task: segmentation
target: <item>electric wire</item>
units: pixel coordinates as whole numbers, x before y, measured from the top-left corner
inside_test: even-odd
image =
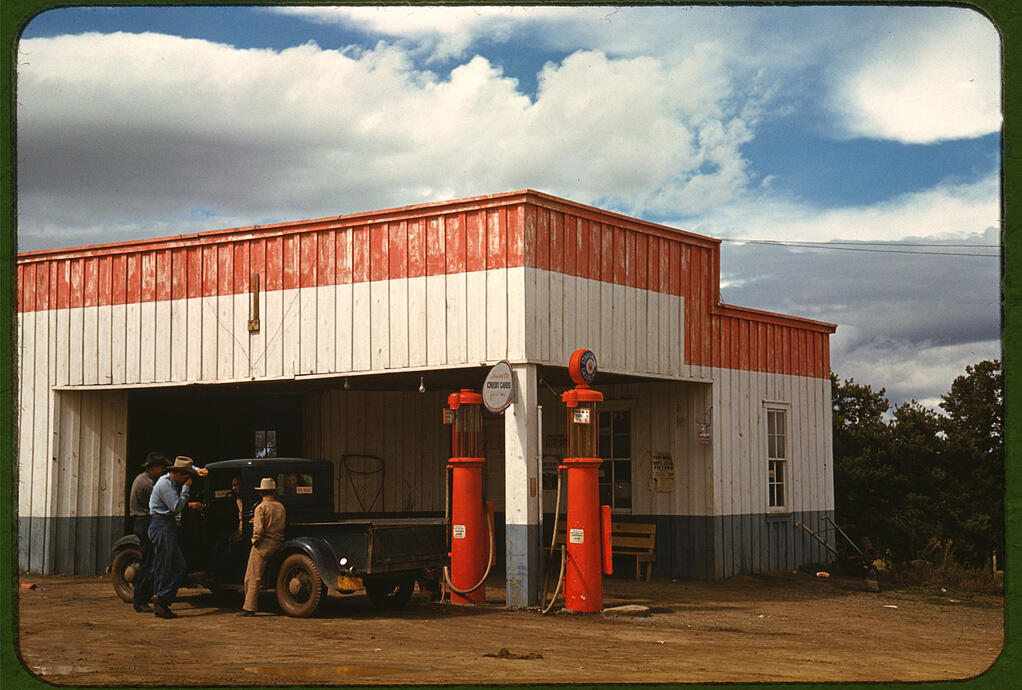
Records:
[[[870,248],[870,245],[876,246],[896,243],[873,242],[841,242],[764,240],[733,238],[722,238],[721,241],[739,244],[753,244],[791,247],[820,250],[847,251],[875,253],[950,256],[992,258],[1000,258],[1000,253],[985,253],[907,250]],[[897,246],[928,248],[961,248],[965,249],[980,248],[999,248],[999,245],[976,244],[945,244],[897,243]],[[857,245],[855,246],[838,246],[840,245]]]

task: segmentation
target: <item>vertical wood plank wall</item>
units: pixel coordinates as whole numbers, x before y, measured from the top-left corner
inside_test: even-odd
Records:
[[[450,428],[441,424],[442,412],[449,391],[407,392],[377,392],[339,389],[325,391],[307,398],[305,404],[304,448],[307,455],[332,461],[335,467],[335,509],[341,512],[358,512],[361,504],[368,508],[379,486],[378,480],[383,478],[383,490],[372,509],[373,513],[435,511],[442,510],[444,505],[444,469],[448,456]],[[383,474],[379,477],[358,475],[359,464],[352,460],[355,473],[347,472],[342,459],[345,454],[378,456],[383,462]]]

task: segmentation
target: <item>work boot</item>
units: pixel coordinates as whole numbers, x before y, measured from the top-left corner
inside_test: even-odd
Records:
[[[143,613],[144,612],[151,612],[152,610],[149,604],[145,603],[139,604],[134,602],[133,607],[135,612]]]
[[[167,619],[172,619],[179,616],[167,607],[157,603],[154,607],[153,612],[155,616],[160,618]]]
[[[245,617],[254,616],[255,612],[244,609],[243,608],[239,614],[239,615]]]

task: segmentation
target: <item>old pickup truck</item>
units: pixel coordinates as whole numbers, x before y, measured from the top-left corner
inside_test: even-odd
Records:
[[[288,511],[285,540],[268,565],[262,580],[264,588],[274,588],[281,611],[291,616],[308,617],[318,612],[328,592],[350,594],[363,589],[376,608],[398,609],[411,599],[416,582],[430,589],[439,589],[439,573],[448,562],[447,529],[444,517],[389,518],[334,512],[334,466],[328,461],[297,458],[261,458],[218,461],[207,464],[208,476],[193,483],[193,496],[202,495],[206,507],[200,512],[186,509],[182,516],[181,541],[189,572],[184,586],[202,586],[214,591],[241,590],[251,539],[250,519],[260,498],[254,489],[263,477],[274,477],[278,487],[277,496]],[[114,589],[123,601],[130,602],[141,555],[137,537],[131,533],[114,543],[111,570]],[[237,497],[230,488],[233,478],[241,478],[241,519],[239,523]]]

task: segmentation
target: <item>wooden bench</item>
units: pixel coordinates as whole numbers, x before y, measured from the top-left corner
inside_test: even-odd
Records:
[[[649,582],[651,578],[652,566],[656,559],[655,554],[655,547],[656,525],[651,523],[640,523],[612,521],[611,526],[611,543],[613,556],[630,556],[635,558],[636,568],[635,575],[636,581],[641,579],[641,566],[645,565],[645,581]],[[558,532],[555,549],[566,543],[566,534],[565,519],[563,515],[558,521]]]

